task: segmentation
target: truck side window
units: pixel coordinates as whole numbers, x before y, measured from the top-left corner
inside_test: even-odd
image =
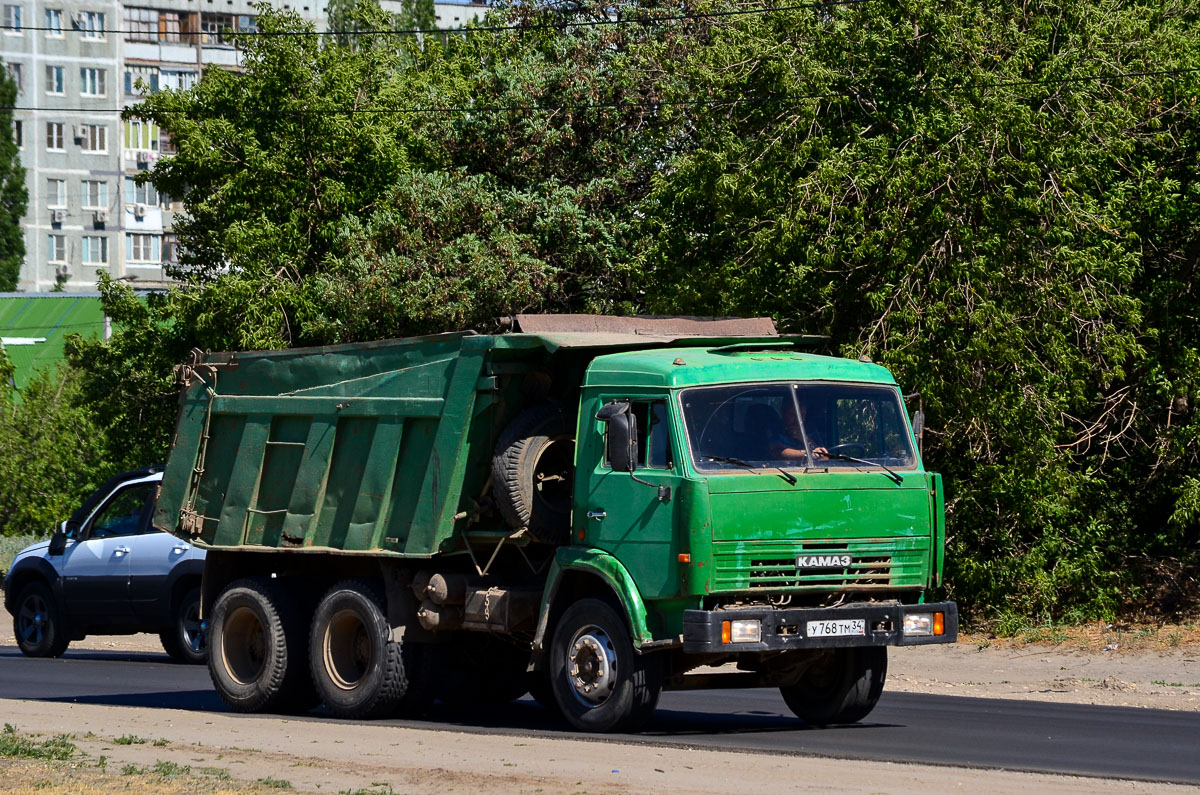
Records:
[[[638,467],[653,469],[673,469],[674,461],[670,441],[670,436],[666,402],[661,400],[653,401],[630,401],[631,413],[635,420],[638,443]],[[606,456],[605,465],[609,464]]]

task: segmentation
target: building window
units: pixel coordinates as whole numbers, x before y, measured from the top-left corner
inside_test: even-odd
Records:
[[[126,258],[128,263],[151,263],[156,265],[161,262],[161,236],[156,234],[142,234],[128,233],[126,237]]]
[[[159,138],[159,152],[165,155],[178,153],[178,146],[174,140],[166,130],[161,130]]]
[[[163,260],[164,264],[179,264],[179,259],[180,247],[175,233],[164,233],[162,242],[163,248]]]
[[[158,126],[152,123],[128,119],[125,123],[125,148],[137,150],[158,151]]]
[[[137,84],[139,80],[144,83],[150,93],[156,93],[160,88],[160,75],[158,67],[140,66],[127,66],[124,75],[124,86],[125,94],[139,96],[144,95],[148,91]]]
[[[106,209],[108,205],[107,182],[100,180],[84,180],[82,183],[82,207],[85,209]]]
[[[137,204],[150,205],[158,205],[159,201],[159,197],[157,192],[153,185],[149,183],[139,185],[134,177],[127,176],[125,179],[125,200],[127,204],[133,205]]]
[[[44,24],[46,36],[51,37],[63,37],[62,20],[62,9],[46,9],[44,15]]]
[[[46,94],[63,95],[65,92],[64,69],[62,66],[47,65],[45,68]]]
[[[57,234],[49,234],[47,251],[48,253],[48,261],[52,263],[62,263],[66,261],[66,244],[65,235]]]
[[[62,179],[56,179],[52,178],[47,180],[47,206],[51,208],[65,208],[67,204],[66,195],[66,181]]]
[[[107,71],[103,69],[85,67],[80,69],[81,83],[81,96],[96,96],[101,97],[106,95],[106,79]]]
[[[6,66],[8,73],[16,85],[18,93],[23,93],[23,73],[22,64],[13,62],[15,63],[7,63]]]
[[[23,120],[14,120],[13,125],[13,129],[14,141],[19,149],[24,149],[23,130]]]
[[[86,265],[106,265],[108,262],[108,238],[101,236],[91,236],[85,235],[82,239],[82,262]]]
[[[163,89],[182,90],[188,90],[195,86],[197,81],[197,74],[195,71],[173,70],[168,70],[164,69],[158,75],[159,87]]]
[[[6,33],[20,33],[22,27],[21,6],[15,5],[4,5],[3,25]]]
[[[103,125],[97,125],[90,124],[86,125],[82,125],[82,138],[83,142],[82,146],[82,150],[86,152],[99,153],[107,152],[107,128]]]
[[[157,41],[159,32],[159,13],[153,9],[125,7],[124,12],[124,22],[125,40],[130,41]]]
[[[167,42],[179,42],[186,40],[189,44],[195,41],[190,37],[195,34],[194,25],[191,16],[183,12],[160,11],[159,16],[159,35],[161,40]]]
[[[201,19],[201,43],[205,45],[232,45],[233,41],[229,31],[234,25],[234,16],[229,14],[203,13]]]
[[[65,147],[64,134],[64,124],[59,122],[48,122],[46,126],[46,146],[47,150],[58,151],[63,151]]]
[[[76,26],[82,33],[80,39],[93,40],[103,40],[105,36],[104,24],[106,15],[102,12],[84,11],[75,13],[74,19]]]

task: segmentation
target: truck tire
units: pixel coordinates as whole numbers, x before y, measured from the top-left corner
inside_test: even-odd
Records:
[[[22,588],[16,601],[13,623],[15,639],[22,653],[30,657],[60,657],[66,650],[70,641],[62,616],[61,610],[48,586],[39,580],[29,583]]]
[[[334,717],[357,719],[384,717],[395,713],[407,699],[412,702],[421,696],[410,676],[410,668],[419,668],[421,660],[414,659],[423,651],[419,644],[397,642],[391,639],[391,630],[386,614],[386,603],[375,586],[366,581],[355,579],[338,583],[326,593],[316,609],[310,634],[309,657],[316,691]]]
[[[635,652],[623,618],[612,605],[599,599],[590,598],[579,601],[566,610],[557,623],[551,643],[550,685],[562,716],[576,729],[589,732],[632,731],[638,729],[650,718],[657,704],[662,686],[662,659],[652,654],[640,655]]]
[[[193,588],[188,591],[174,608],[171,629],[160,633],[160,640],[166,653],[177,661],[189,664],[203,664],[207,659],[207,644],[200,616],[201,593],[199,588]]]
[[[225,588],[214,604],[209,630],[208,668],[215,688],[229,707],[238,712],[266,712],[299,713],[307,711],[317,704],[306,660],[306,625],[296,610],[283,598],[282,589],[270,582],[255,578],[235,580]]]
[[[526,410],[510,423],[499,439],[492,460],[492,490],[497,507],[505,521],[514,529],[526,528],[535,539],[549,543],[563,543],[568,539],[572,493],[574,444],[573,432],[564,409],[557,403],[545,402]]]
[[[882,693],[886,676],[887,663],[885,647],[853,647],[827,650],[822,659],[805,671],[798,683],[780,688],[782,696],[793,713],[811,725],[845,724],[860,721],[873,710]]]

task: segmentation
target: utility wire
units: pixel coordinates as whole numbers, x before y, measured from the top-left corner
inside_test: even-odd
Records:
[[[270,38],[281,37],[342,36],[395,35],[454,35],[482,33],[494,33],[625,25],[657,26],[668,22],[712,19],[737,16],[759,15],[791,11],[859,5],[873,0],[825,0],[827,1],[776,7],[767,7],[659,16],[538,23],[517,23],[512,25],[445,28],[340,30],[233,31],[231,38],[256,36]],[[93,37],[105,34],[123,35],[147,33],[146,31],[117,29],[56,28],[33,26],[1,26],[0,30],[15,32],[30,31],[62,34],[68,31],[74,33],[86,33]],[[172,36],[200,36],[225,35],[213,31],[171,31]]]
[[[404,115],[437,114],[458,115],[474,113],[515,112],[548,112],[568,110],[649,108],[668,106],[710,106],[777,103],[818,99],[914,95],[942,92],[954,94],[986,89],[1060,85],[1148,77],[1172,76],[1200,72],[1200,66],[1174,69],[1129,72],[1116,72],[1073,77],[1032,80],[1019,80],[964,84],[939,88],[930,86],[874,92],[868,88],[854,87],[848,89],[805,94],[776,93],[757,96],[631,102],[585,103],[546,105],[490,105],[437,107],[289,109],[242,110],[239,116],[284,116],[307,115],[314,116],[399,114]],[[0,106],[0,111],[101,114],[123,112],[129,108],[65,108]],[[202,112],[195,109],[186,109],[181,112],[195,118],[213,117],[224,118],[227,114]],[[179,112],[167,110],[167,114]]]

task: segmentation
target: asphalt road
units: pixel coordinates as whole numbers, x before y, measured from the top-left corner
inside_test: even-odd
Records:
[[[528,697],[504,708],[467,712],[435,707],[426,720],[381,722],[390,725],[518,735],[564,736],[605,741],[610,739],[673,746],[921,763],[1200,784],[1200,713],[885,692],[874,712],[860,725],[813,729],[794,719],[775,690],[731,690],[665,693],[650,727],[640,734],[599,737],[571,733]],[[24,658],[14,647],[0,647],[0,698],[196,710],[228,711],[212,688],[204,667],[170,664],[164,655],[74,651],[55,661]],[[316,712],[306,719],[334,721]]]

